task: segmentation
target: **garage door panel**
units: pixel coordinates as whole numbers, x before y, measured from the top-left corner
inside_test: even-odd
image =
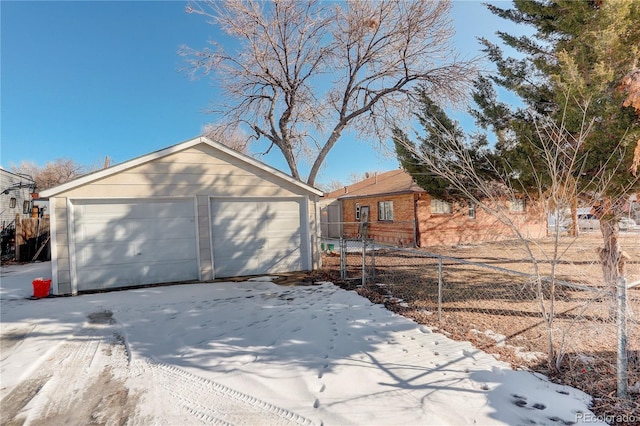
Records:
[[[261,260],[253,254],[239,253],[233,256],[216,258],[216,264],[215,271],[216,277],[225,277],[251,275],[256,275],[265,272],[261,272]]]
[[[215,277],[223,277],[287,272],[304,269],[302,259],[305,252],[302,242],[301,202],[297,200],[228,200],[212,199],[211,204],[211,219]]]
[[[166,263],[168,262],[153,263],[142,266],[138,264],[134,264],[122,265],[117,268],[101,266],[95,266],[81,270],[78,276],[78,290],[83,291],[150,284],[170,282],[184,281],[185,279],[180,271],[190,266],[190,261]]]
[[[104,245],[91,244],[80,247],[76,246],[76,263],[78,268],[84,268],[88,266],[105,264],[112,265],[118,265],[126,263],[135,257],[136,245],[127,243],[112,243],[114,244]]]
[[[125,218],[137,220],[149,220],[150,218],[159,219],[188,218],[193,217],[193,206],[188,203],[177,203],[172,201],[162,202],[145,200],[132,203],[120,203],[109,200],[105,201],[99,200],[86,200],[85,204],[79,205],[74,209],[76,215],[87,217],[90,221],[97,222],[107,222],[111,219],[119,220]]]
[[[269,273],[281,273],[295,271],[301,269],[300,265],[299,250],[278,250],[270,252],[268,255],[257,255],[252,252],[237,253],[233,255],[225,257],[218,257],[215,259],[216,263],[216,277],[223,277],[266,274]],[[268,265],[268,270],[265,270],[265,265]]]
[[[76,241],[81,244],[87,241],[90,242],[101,241],[108,242],[134,238],[139,235],[143,235],[145,239],[150,235],[155,235],[162,234],[164,239],[171,238],[180,238],[186,235],[188,238],[194,238],[196,233],[195,227],[190,225],[194,223],[193,217],[189,218],[177,218],[157,219],[155,220],[147,218],[143,219],[137,219],[127,218],[119,220],[115,218],[106,223],[95,221],[88,222],[83,220],[81,224],[76,227]]]
[[[227,238],[221,238],[215,240],[217,250],[216,251],[216,257],[221,259],[238,257],[242,253],[255,253],[256,251],[263,250],[266,246],[267,242],[261,239],[249,238],[233,238],[229,237]]]
[[[87,290],[122,286],[139,285],[173,281],[181,281],[197,279],[199,275],[197,252],[194,205],[192,200],[80,200],[74,205],[75,265],[78,289]]]
[[[173,239],[170,245],[166,243],[166,240],[151,240],[134,242],[99,244],[87,244],[79,246],[76,245],[77,263],[79,267],[89,266],[92,264],[100,264],[117,265],[139,263],[145,261],[156,262],[160,262],[180,260],[192,260],[193,255],[191,247],[194,241],[190,239]]]

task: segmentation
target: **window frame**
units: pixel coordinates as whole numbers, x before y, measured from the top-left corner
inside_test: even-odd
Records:
[[[355,219],[356,221],[360,221],[361,215],[361,207],[359,203],[355,203]]]
[[[394,220],[393,201],[390,200],[386,201],[378,201],[378,221],[392,222]]]
[[[476,219],[476,212],[477,212],[475,203],[471,201],[469,201],[468,204],[468,215],[469,219]]]
[[[439,215],[452,214],[452,207],[451,203],[437,198],[432,198],[430,204],[431,214]]]

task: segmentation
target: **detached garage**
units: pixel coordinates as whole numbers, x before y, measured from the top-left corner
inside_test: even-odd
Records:
[[[318,216],[318,202],[321,191],[302,183],[271,167],[206,138],[200,137],[85,176],[41,193],[41,197],[50,200],[52,248],[52,292],[57,295],[168,282],[203,281],[236,276],[290,272],[318,268],[320,260]]]

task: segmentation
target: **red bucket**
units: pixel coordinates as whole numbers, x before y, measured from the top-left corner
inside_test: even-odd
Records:
[[[32,281],[34,294],[33,295],[34,298],[43,298],[49,296],[50,290],[51,279],[46,279],[38,278]]]

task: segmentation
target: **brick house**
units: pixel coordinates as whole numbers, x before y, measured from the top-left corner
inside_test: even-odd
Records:
[[[497,219],[471,203],[449,203],[431,196],[414,182],[410,174],[400,169],[374,175],[364,180],[326,194],[321,204],[325,208],[339,206],[341,213],[341,235],[346,238],[360,238],[364,235],[380,243],[408,247],[418,247],[465,244],[483,241],[494,241],[514,238],[513,231]],[[534,238],[546,236],[546,217],[522,200],[510,200],[508,217],[518,228],[524,236]]]

